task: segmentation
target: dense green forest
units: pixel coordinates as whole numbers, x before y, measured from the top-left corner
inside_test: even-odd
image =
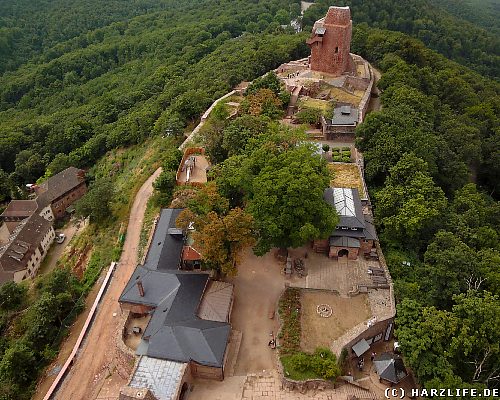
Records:
[[[423,386],[499,386],[500,360],[500,206],[500,164],[499,43],[495,1],[463,0],[459,3],[416,0],[353,1],[334,4],[351,4],[354,26],[352,49],[380,68],[383,110],[370,114],[357,131],[358,147],[364,152],[367,178],[381,239],[395,284],[398,305],[397,334],[406,360]],[[124,220],[131,190],[128,177],[137,168],[135,150],[112,156],[114,149],[136,144],[158,147],[162,136],[177,136],[193,125],[209,104],[242,80],[251,80],[285,61],[308,55],[305,39],[310,27],[332,1],[319,1],[304,14],[305,33],[298,34],[280,26],[300,14],[299,2],[290,0],[256,1],[239,0],[102,2],[97,0],[40,2],[0,0],[0,201],[24,195],[16,188],[59,171],[70,165],[89,168],[93,181],[89,196],[78,208],[116,233],[121,219],[111,222],[109,213]],[[255,242],[260,254],[272,246],[294,246],[331,230],[336,218],[319,205],[321,187],[327,184],[324,165],[315,159],[300,133],[283,130],[275,123],[288,99],[272,82],[258,80],[242,105],[246,115],[229,124],[215,121],[202,138],[212,161],[222,207],[207,227],[207,237],[216,237],[222,222],[246,220],[239,207],[250,213],[261,235]],[[94,252],[89,276],[79,282],[65,270],[41,279],[31,288],[7,284],[0,289],[0,399],[28,399],[39,372],[53,359],[67,324],[81,307],[81,299],[106,263],[117,256],[120,251],[108,243],[106,251]],[[303,215],[292,196],[306,186],[306,195],[314,198],[308,220],[302,219],[298,233],[290,223]],[[171,198],[173,167],[167,159],[165,175],[154,184],[166,205]],[[113,192],[105,210],[93,204],[112,186]],[[278,209],[269,204],[277,191],[283,194]],[[129,169],[115,176],[115,165],[130,165]],[[91,231],[87,240],[102,237]]]
[[[79,2],[73,1],[63,7],[61,2],[15,2],[3,0],[0,4],[0,71],[5,71],[0,77],[0,199],[23,196],[15,187],[57,172],[69,165],[88,167],[108,150],[119,146],[143,141],[148,136],[180,131],[191,121],[197,118],[210,101],[240,81],[254,78],[288,58],[296,58],[308,54],[304,39],[313,21],[323,15],[327,5],[339,2],[319,1],[305,13],[303,20],[306,31],[298,36],[279,27],[300,13],[299,1],[256,2],[207,0],[203,2],[165,0],[155,3],[145,0],[130,2],[118,0],[104,4],[95,0]],[[366,2],[350,1],[355,25],[364,22],[376,27],[400,30],[413,35],[444,55],[493,77],[499,77],[499,41],[496,35],[419,0],[403,3],[392,0]]]
[[[433,0],[433,4],[438,7],[442,7],[448,12],[456,17],[463,19],[489,30],[494,33],[498,34],[500,27],[499,18],[500,20],[500,3],[496,0]]]
[[[168,3],[160,1],[142,0],[133,2],[120,0],[101,2],[86,1],[69,3],[63,0],[50,1],[44,0],[35,2],[28,0],[13,1],[3,0],[0,3],[0,73],[13,69],[33,58],[39,57],[38,62],[48,61],[58,54],[57,49],[51,49],[62,42],[77,38],[72,42],[75,49],[85,44],[87,39],[85,35],[78,37],[86,33],[106,26],[114,22],[125,21],[135,16],[168,8]]]
[[[14,186],[34,181],[45,173],[54,174],[68,165],[89,166],[109,149],[143,141],[147,136],[181,131],[188,122],[197,118],[211,101],[242,80],[252,79],[288,59],[304,56],[307,49],[302,36],[283,32],[275,15],[296,16],[299,12],[298,2],[284,1],[251,3],[230,1],[182,2],[166,1],[164,11],[150,13],[86,32],[76,38],[60,42],[14,71],[4,73],[0,78],[0,169],[3,197],[8,197]],[[100,18],[92,22],[99,26]]]
[[[498,31],[498,8],[493,8],[497,12],[471,13],[465,5],[465,1],[459,2],[463,7],[457,7],[457,1],[444,2],[431,0],[409,0],[403,1],[389,0],[366,1],[362,0],[319,0],[305,12],[303,21],[305,26],[311,26],[315,21],[324,15],[329,5],[350,5],[354,26],[365,23],[373,27],[403,32],[423,41],[428,47],[437,51],[445,56],[471,68],[480,73],[496,79],[500,78],[500,42]],[[484,3],[491,4],[486,0],[474,2],[476,7],[481,7]],[[453,15],[447,10],[454,9]],[[477,16],[470,20],[469,16]]]
[[[357,29],[353,48],[384,71],[378,85],[382,90],[382,111],[370,113],[357,130],[357,145],[364,153],[367,183],[370,189],[379,235],[394,283],[397,303],[396,334],[406,360],[422,385],[428,388],[445,387],[499,388],[500,383],[500,204],[491,195],[498,199],[500,187],[499,85],[425,48],[421,43],[402,34],[374,29]]]

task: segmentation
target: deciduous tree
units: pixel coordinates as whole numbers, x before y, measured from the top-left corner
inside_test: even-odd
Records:
[[[259,235],[258,243],[255,249],[256,254],[263,255],[273,247],[299,247],[311,240],[327,237],[331,234],[338,221],[335,210],[325,202],[323,198],[324,190],[329,186],[330,178],[325,162],[321,157],[315,156],[312,148],[306,145],[302,145],[280,153],[263,161],[263,167],[253,180],[251,192],[248,202],[248,212],[253,215]]]

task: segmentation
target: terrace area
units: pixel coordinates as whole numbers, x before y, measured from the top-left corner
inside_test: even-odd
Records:
[[[204,148],[188,148],[185,152],[177,172],[176,179],[178,185],[187,185],[192,184],[197,185],[202,184],[207,182],[207,170],[210,164],[204,154]]]

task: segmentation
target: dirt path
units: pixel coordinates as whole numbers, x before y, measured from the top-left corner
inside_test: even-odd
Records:
[[[75,363],[55,397],[61,400],[88,400],[96,398],[108,373],[108,366],[118,364],[118,356],[115,344],[115,336],[118,329],[119,318],[113,317],[113,313],[121,314],[118,299],[129,278],[136,267],[137,259],[137,251],[142,223],[147,201],[153,191],[152,183],[160,173],[159,168],[142,186],[136,196],[131,211],[123,253],[117,266],[116,271],[94,321],[93,325]],[[128,377],[121,378],[115,373],[112,380],[118,385],[126,385]]]
[[[234,370],[235,375],[241,375],[275,368],[275,351],[268,347],[271,331],[277,333],[278,326],[275,319],[269,319],[269,311],[275,309],[279,297],[284,289],[284,279],[280,272],[282,267],[276,262],[271,252],[262,257],[255,256],[251,249],[247,249],[242,263],[238,268],[238,275],[235,279],[235,300],[231,319],[232,327],[242,333],[242,340],[237,361]]]

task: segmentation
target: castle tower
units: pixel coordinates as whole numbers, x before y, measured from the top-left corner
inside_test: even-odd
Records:
[[[351,71],[353,63],[350,54],[350,46],[352,34],[352,24],[350,10],[349,6],[343,7],[331,6],[325,17],[315,22],[312,32],[312,36],[306,41],[311,49],[310,66],[312,71],[317,71],[339,76],[346,72]]]

